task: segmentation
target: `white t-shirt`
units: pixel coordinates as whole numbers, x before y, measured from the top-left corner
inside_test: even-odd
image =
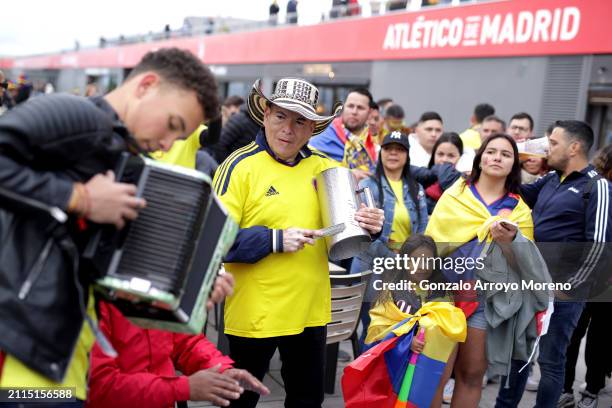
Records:
[[[409,135],[410,153],[409,151],[410,159],[410,164],[414,166],[421,167],[427,167],[431,158],[431,154],[426,151],[421,145],[418,140],[415,133]]]
[[[468,147],[469,148],[464,148],[464,152],[455,167],[458,171],[463,172],[470,172],[472,169],[475,156],[476,152],[472,149]]]

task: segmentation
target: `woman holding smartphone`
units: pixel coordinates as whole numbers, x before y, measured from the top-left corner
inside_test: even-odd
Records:
[[[513,254],[509,244],[514,240],[519,230],[528,239],[533,240],[533,223],[529,209],[518,194],[521,178],[521,170],[517,147],[512,138],[504,134],[495,134],[486,139],[476,154],[470,176],[466,179],[461,178],[452,185],[439,200],[431,216],[426,233],[436,241],[441,255],[459,260],[459,258],[478,260],[487,242],[493,241],[501,247],[508,262],[512,262]],[[468,332],[466,342],[459,345],[454,366],[456,381],[451,406],[464,408],[477,407],[481,396],[482,379],[488,366],[485,351],[487,323],[484,312],[483,294],[472,290],[455,294],[456,305],[464,310],[467,318]],[[459,262],[454,270],[444,270],[447,280],[455,282],[463,281],[473,285],[477,279],[475,267],[458,267]],[[447,366],[452,370],[452,363]]]

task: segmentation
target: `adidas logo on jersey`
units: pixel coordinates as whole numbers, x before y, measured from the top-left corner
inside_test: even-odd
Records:
[[[272,186],[271,185],[265,195],[267,197],[275,195],[279,195],[279,192]]]

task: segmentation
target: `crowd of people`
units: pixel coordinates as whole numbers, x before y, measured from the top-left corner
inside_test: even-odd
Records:
[[[518,407],[529,377],[532,351],[539,342],[537,407],[594,407],[612,367],[612,355],[601,335],[609,303],[588,302],[609,285],[611,176],[612,148],[604,146],[589,163],[594,134],[588,123],[564,118],[550,125],[546,135],[534,135],[534,118],[522,111],[503,121],[488,102],[475,106],[466,131],[448,130],[440,113],[424,111],[414,123],[408,122],[405,110],[388,98],[375,101],[368,88],[351,89],[338,111],[325,115],[317,111],[319,90],[312,84],[296,77],[278,80],[271,95],[264,94],[258,80],[245,98],[233,95],[220,104],[212,72],[189,52],[169,48],[148,53],[119,87],[106,95],[87,98],[61,94],[32,98],[0,115],[0,195],[22,197],[64,210],[69,216],[60,239],[16,207],[0,204],[0,277],[0,387],[75,387],[77,400],[65,406],[115,407],[169,407],[186,400],[207,401],[219,406],[253,407],[269,390],[261,383],[275,351],[280,352],[287,407],[319,407],[323,404],[326,330],[332,312],[327,248],[322,236],[321,210],[313,180],[323,170],[341,166],[349,169],[361,188],[369,187],[376,205],[357,208],[354,221],[373,237],[357,257],[340,262],[351,274],[369,271],[376,258],[406,256],[485,259],[484,269],[425,268],[387,273],[388,280],[465,282],[495,281],[502,271],[507,279],[570,284],[569,291],[520,291],[510,299],[498,291],[380,291],[369,284],[360,313],[360,350],[371,347],[370,312],[409,316],[429,302],[447,302],[461,310],[467,328],[465,338],[451,352],[430,406],[477,407],[486,377],[501,377],[496,407]],[[113,170],[120,154],[126,152],[209,173],[214,191],[240,229],[224,260],[225,272],[217,277],[208,307],[225,299],[225,332],[229,340],[229,356],[222,355],[203,335],[187,335],[139,327],[127,320],[113,303],[90,292],[95,277],[78,255],[97,223],[122,228],[148,204],[137,196],[135,186],[116,181]],[[587,329],[587,386],[576,402],[572,389],[578,346]],[[45,246],[54,257],[46,265],[45,280],[36,280],[25,293],[22,284]],[[523,151],[525,142],[546,136],[549,148],[545,158]],[[31,315],[45,321],[44,333],[24,317]],[[547,333],[540,337],[540,316],[548,312]],[[414,351],[421,352],[428,339],[414,339]],[[31,299],[50,299],[56,303],[42,307]],[[66,241],[78,250],[66,253]],[[511,300],[515,308],[510,311],[504,306]]]
[[[8,79],[2,71],[0,71],[0,113],[13,108],[14,106],[24,102],[31,96],[33,96],[45,93],[45,89],[40,89],[40,87],[35,87],[27,78],[23,73],[14,81]]]

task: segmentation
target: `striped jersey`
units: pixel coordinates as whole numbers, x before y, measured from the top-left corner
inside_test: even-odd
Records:
[[[295,163],[289,164],[277,159],[268,146],[262,129],[254,142],[232,153],[217,170],[213,182],[215,191],[241,229],[266,227],[271,230],[272,238],[270,253],[253,263],[226,263],[225,268],[235,276],[234,294],[226,299],[225,312],[225,332],[231,335],[256,338],[262,338],[298,334],[306,327],[323,326],[330,321],[331,297],[326,245],[323,239],[316,240],[314,246],[306,245],[304,249],[292,253],[272,252],[279,244],[273,240],[280,238],[274,231],[290,228],[318,229],[323,227],[314,179],[320,172],[338,164],[317,151],[304,147],[300,152]],[[266,240],[258,245],[271,245]]]

